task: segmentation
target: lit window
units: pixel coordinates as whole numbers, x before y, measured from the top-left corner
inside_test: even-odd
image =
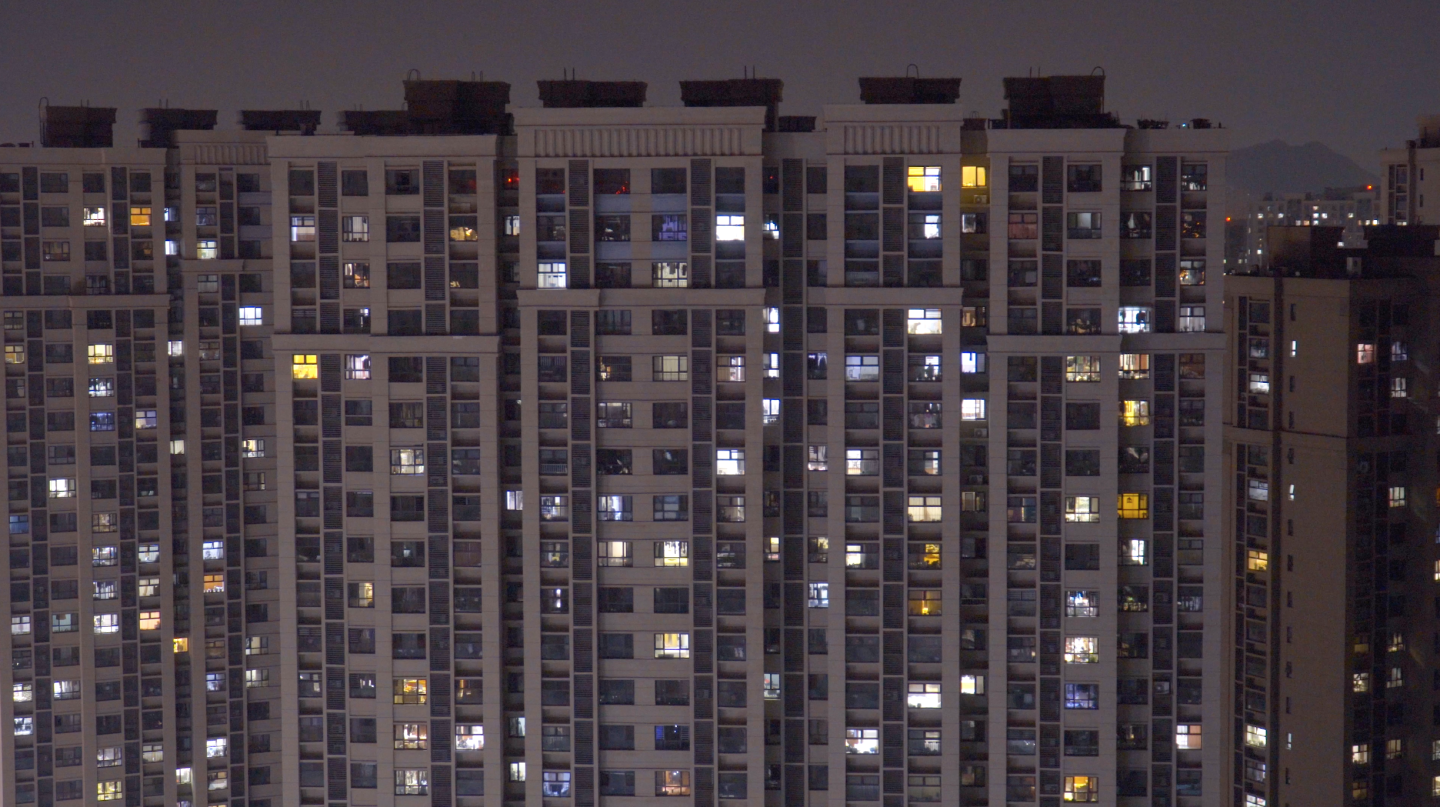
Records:
[[[265,455],[265,443],[263,439],[252,439],[242,439],[242,457],[247,458],[263,458]]]
[[[1119,377],[1123,379],[1144,379],[1149,377],[1150,371],[1150,354],[1119,354]]]
[[[1356,362],[1361,365],[1372,364],[1375,358],[1375,344],[1363,342],[1356,345]]]
[[[1386,758],[1390,760],[1400,759],[1403,755],[1403,739],[1399,738],[1391,738],[1386,741]]]
[[[1066,637],[1065,644],[1064,659],[1066,663],[1099,663],[1098,638],[1089,636],[1080,636],[1078,637]]]
[[[99,567],[108,567],[117,565],[119,557],[118,547],[111,545],[102,545],[92,547],[92,566]]]
[[[203,580],[203,587],[204,593],[224,593],[225,589],[225,574],[219,572],[215,573],[205,573]]]
[[[716,381],[723,382],[745,382],[745,355],[716,355]]]
[[[1123,519],[1139,519],[1148,518],[1148,495],[1140,493],[1121,493],[1118,497],[1118,503],[1119,517]]]
[[[34,696],[33,683],[29,682],[13,683],[12,692],[12,701],[17,703],[26,702],[33,702]]]
[[[1402,486],[1391,486],[1388,491],[1388,500],[1390,508],[1397,508],[1406,506],[1406,487]]]
[[[428,770],[424,769],[404,768],[397,768],[394,772],[394,795],[428,795]]]
[[[1066,356],[1066,380],[1072,382],[1098,382],[1100,378],[1100,356]]]
[[[943,518],[942,496],[909,495],[907,499],[907,519],[911,523],[941,522]]]
[[[907,703],[908,708],[931,709],[939,709],[942,704],[941,684],[937,683],[912,682],[908,684]]]
[[[1148,400],[1123,400],[1121,404],[1119,415],[1121,426],[1145,426],[1150,424],[1150,409]]]
[[[454,743],[455,750],[460,751],[483,750],[485,741],[484,726],[480,724],[456,724]]]
[[[779,422],[780,418],[781,403],[780,399],[767,399],[762,399],[762,423],[765,425],[771,425]]]
[[[716,217],[715,241],[744,241],[745,237],[744,228],[744,215],[733,214],[735,215],[720,215]]]
[[[52,682],[52,697],[56,700],[62,700],[79,699],[81,696],[80,681],[70,679],[68,680],[56,680]]]
[[[1069,803],[1094,803],[1099,801],[1098,777],[1077,775],[1063,777],[1062,801]]]
[[[30,634],[32,629],[31,616],[27,615],[21,616],[12,616],[12,626],[11,624],[12,635],[26,635]]]
[[[26,353],[23,345],[5,345],[4,350],[5,364],[12,365],[21,365],[26,363]]]
[[[316,218],[312,215],[292,215],[290,219],[290,240],[297,243],[302,242],[314,242],[316,238]]]
[[[597,565],[607,567],[629,567],[633,566],[632,545],[630,541],[619,540],[597,541]]]
[[[1356,693],[1362,694],[1370,691],[1370,672],[1357,672],[1352,675],[1352,690]]]
[[[511,511],[521,511],[524,509],[523,498],[523,490],[505,490],[505,509]]]
[[[526,781],[526,762],[511,762],[508,766],[507,777],[510,782],[522,782]],[[523,732],[522,734],[518,736],[523,736]]]
[[[907,187],[912,192],[937,192],[941,190],[941,168],[937,166],[908,166],[907,171]],[[965,177],[971,174],[963,172],[973,172],[978,167],[965,167],[962,172]],[[978,169],[983,172],[984,168]]]
[[[1099,498],[1095,497],[1065,497],[1065,522],[1098,522],[1100,518]]]
[[[568,287],[567,268],[565,262],[543,262],[538,265],[537,288],[546,289],[563,289]]]
[[[1119,546],[1119,561],[1121,565],[1138,566],[1143,566],[1147,564],[1147,553],[1148,545],[1146,539],[1137,538],[1122,539],[1118,542]]]
[[[255,687],[269,686],[269,669],[247,669],[245,672],[245,684],[246,688]]]
[[[53,478],[48,481],[49,498],[73,498],[76,494],[76,480],[73,478]]]
[[[1245,745],[1254,748],[1266,748],[1268,741],[1268,731],[1265,727],[1248,724],[1245,727]]]
[[[988,169],[984,166],[962,166],[962,187],[968,188],[983,187],[988,187]]]
[[[808,445],[808,463],[807,467],[809,471],[828,471],[828,446],[821,444]]]
[[[140,409],[135,411],[135,429],[142,430],[156,429],[158,426],[158,410]]]
[[[148,206],[132,206],[130,209],[130,224],[134,227],[147,227],[151,225],[152,212],[152,208]]]
[[[1119,306],[1118,311],[1118,332],[1123,333],[1147,333],[1151,331],[1152,313],[1152,308],[1148,306]],[[1203,330],[1203,313],[1201,318],[1202,326],[1191,330]]]
[[[393,747],[398,750],[426,750],[428,746],[428,723],[415,723],[403,722],[393,724]]]
[[[908,591],[907,598],[907,613],[911,616],[939,616],[943,614],[943,608],[942,591],[938,589],[921,589],[913,588]]]
[[[845,754],[850,755],[870,755],[879,753],[879,730],[874,728],[846,728],[845,733]]]
[[[985,675],[969,674],[962,674],[960,677],[960,694],[972,695],[982,695],[986,694]]]
[[[1391,345],[1391,358],[1393,362],[1408,361],[1408,347],[1405,342],[1395,341]]]
[[[159,544],[153,543],[143,543],[138,546],[137,556],[140,563],[158,563],[160,556]]]
[[[765,378],[780,378],[780,362],[778,353],[766,353],[762,355],[763,374]]]
[[[142,746],[142,761],[149,763],[158,763],[163,762],[164,758],[163,744],[159,743],[147,743]]]
[[[93,616],[93,629],[95,634],[111,634],[119,632],[118,614],[97,614]]]
[[[688,557],[689,541],[658,541],[654,543],[654,554],[655,566],[668,567],[681,567],[688,566]]]
[[[218,258],[218,241],[211,239],[203,239],[197,241],[196,247],[197,259],[202,260],[213,260]]]
[[[369,354],[346,354],[344,360],[345,379],[350,380],[367,380],[371,378],[371,360]]]
[[[548,522],[565,521],[569,519],[568,496],[558,495],[540,497],[540,520]]]
[[[402,448],[398,449],[391,449],[391,475],[421,475],[425,473],[425,457],[423,448]]]
[[[102,206],[95,207],[83,207],[83,226],[88,227],[102,227],[106,226],[106,209]]]
[[[192,768],[188,767],[181,767],[176,769],[176,783],[182,785],[188,785],[193,783],[193,775]]]
[[[852,449],[846,448],[846,474],[865,476],[878,474],[880,469],[880,462],[879,449],[866,449],[862,448]]]
[[[18,736],[28,736],[33,735],[34,731],[33,716],[18,716],[13,718],[14,735]]]
[[[181,241],[174,239],[167,239],[164,243],[164,251],[166,256],[179,256],[182,251]]]
[[[716,449],[716,475],[745,475],[745,451],[741,449]]]
[[[654,638],[654,657],[658,659],[686,659],[690,657],[690,635],[686,633],[655,633]]]
[[[766,307],[764,310],[764,315],[766,326],[767,333],[780,333],[780,309],[777,307]]]
[[[685,355],[658,355],[652,357],[652,381],[688,381],[689,357]]]
[[[1404,681],[1403,668],[1396,666],[1391,666],[1387,676],[1386,685],[1386,689],[1403,687]]]
[[[691,794],[690,777],[690,772],[685,770],[656,770],[655,775],[655,796],[687,796]]]
[[[572,772],[567,770],[544,770],[542,774],[542,784],[541,791],[543,797],[569,798],[570,794]]]
[[[763,676],[763,696],[765,700],[778,700],[781,695],[781,675],[778,673],[765,673]]]
[[[829,608],[829,583],[810,583],[808,587],[809,591],[808,602],[808,608]]]
[[[878,355],[868,354],[866,355],[846,355],[845,360],[845,379],[848,381],[863,382],[879,380],[880,370]]]
[[[213,737],[206,740],[206,757],[209,759],[224,757],[228,751],[228,740],[224,737]]]
[[[968,398],[961,401],[961,419],[969,421],[984,420],[986,416],[986,403],[985,399],[972,399]]]
[[[110,364],[114,362],[114,350],[113,345],[107,344],[97,344],[88,346],[87,351],[88,363],[93,365],[106,364]]]
[[[1404,377],[1393,377],[1391,380],[1390,393],[1390,397],[1395,398],[1404,398],[1408,397],[1408,379]]]
[[[1176,748],[1182,750],[1201,750],[1202,746],[1202,724],[1176,724]]]
[[[689,268],[687,262],[654,262],[652,266],[652,287],[659,288],[687,288],[689,284]]]
[[[96,788],[96,797],[98,801],[118,800],[122,799],[124,795],[123,790],[123,782],[120,780],[97,781]]]
[[[938,334],[942,333],[941,314],[940,309],[908,309],[907,332],[912,335],[929,334]]]
[[[139,630],[144,631],[152,631],[161,629],[161,612],[158,610],[141,610],[138,617]]]
[[[1177,332],[1203,332],[1205,328],[1205,307],[1201,305],[1181,305],[1179,309]]]
[[[397,704],[426,704],[428,699],[428,680],[424,678],[394,678],[392,685],[392,703]]]
[[[986,372],[986,354],[981,352],[961,352],[961,372],[965,374],[976,374]]]
[[[224,542],[221,538],[202,541],[202,560],[222,560],[225,556],[225,551]]]
[[[314,354],[294,354],[292,361],[292,378],[299,380],[312,379],[318,379],[318,357]]]
[[[238,308],[239,320],[239,325],[244,326],[258,326],[263,324],[262,308],[258,306],[242,306]]]

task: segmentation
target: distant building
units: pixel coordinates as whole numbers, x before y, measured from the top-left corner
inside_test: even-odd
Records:
[[[1385,223],[1401,225],[1440,223],[1440,115],[1429,115],[1418,118],[1418,137],[1406,142],[1405,147],[1382,150],[1380,156],[1382,170],[1380,199]]]
[[[1265,265],[1269,247],[1267,241],[1270,228],[1280,226],[1315,226],[1344,227],[1349,225],[1370,226],[1381,224],[1381,215],[1376,202],[1379,194],[1372,185],[1355,188],[1327,189],[1321,193],[1265,194],[1259,199],[1250,201],[1246,206],[1243,221],[1243,231],[1232,269],[1244,272],[1246,267]]]
[[[1226,277],[1225,465],[1223,493],[1233,608],[1234,733],[1226,738],[1236,761],[1236,805],[1413,805],[1429,803],[1440,790],[1440,600],[1433,596],[1440,572],[1436,495],[1436,322],[1440,322],[1440,265],[1436,226],[1367,227],[1363,243],[1353,227],[1270,227],[1264,269]]]

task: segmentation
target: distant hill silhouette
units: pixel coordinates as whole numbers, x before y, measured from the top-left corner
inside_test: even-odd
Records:
[[[1350,187],[1378,183],[1378,178],[1347,157],[1316,141],[1300,145],[1291,145],[1278,139],[1231,151],[1228,163],[1228,178],[1230,186],[1257,193],[1272,192],[1281,193],[1318,192],[1328,188]]]

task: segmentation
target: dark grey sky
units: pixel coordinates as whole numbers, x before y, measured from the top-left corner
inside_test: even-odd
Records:
[[[121,137],[134,138],[136,110],[167,98],[172,106],[219,108],[222,126],[234,125],[236,109],[290,107],[303,99],[324,112],[327,128],[344,107],[398,108],[405,71],[417,67],[425,78],[467,78],[473,70],[513,83],[512,102],[536,104],[535,81],[574,66],[582,78],[648,80],[651,104],[678,104],[678,79],[738,77],[746,64],[785,81],[785,114],[813,114],[822,103],[855,102],[857,75],[900,75],[912,61],[927,76],[961,76],[963,108],[993,117],[1002,106],[1001,78],[1036,68],[1045,73],[1085,72],[1102,65],[1108,74],[1108,106],[1124,119],[1210,117],[1235,130],[1234,146],[1277,138],[1299,143],[1317,139],[1371,167],[1375,150],[1413,136],[1416,114],[1440,111],[1440,4],[1430,0],[1247,0],[1041,2],[1034,0],[972,2],[708,0],[495,3],[476,0],[227,0],[8,0],[0,10],[0,141],[35,140],[37,100],[120,107]]]

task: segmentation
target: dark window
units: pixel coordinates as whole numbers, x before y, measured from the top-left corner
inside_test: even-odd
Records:
[[[1065,412],[1066,428],[1074,430],[1094,430],[1099,429],[1100,418],[1099,403],[1093,402],[1067,402]]]
[[[661,429],[684,429],[689,427],[688,414],[688,402],[655,402],[652,406],[652,428]]]
[[[683,475],[689,473],[688,449],[652,449],[652,473],[656,475]]]
[[[690,705],[690,689],[688,680],[657,679],[654,683],[654,705]]]
[[[1098,450],[1067,450],[1065,456],[1065,472],[1067,476],[1098,476],[1100,472],[1100,455]]]
[[[390,243],[417,242],[421,240],[420,216],[404,215],[389,215],[386,219],[386,240]]]
[[[688,312],[684,309],[676,310],[652,310],[652,333],[656,335],[685,335],[688,331]]]

